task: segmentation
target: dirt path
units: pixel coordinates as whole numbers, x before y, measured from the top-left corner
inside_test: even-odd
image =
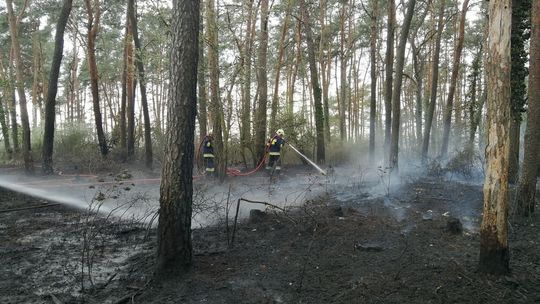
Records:
[[[193,231],[195,256],[192,270],[177,281],[164,284],[148,283],[152,275],[155,246],[155,233],[129,222],[120,223],[59,207],[0,213],[0,303],[52,303],[51,293],[65,303],[113,303],[136,294],[135,303],[536,303],[540,302],[540,240],[539,215],[525,222],[513,222],[510,231],[511,260],[512,274],[504,277],[486,277],[476,272],[479,239],[477,229],[480,216],[482,195],[480,186],[465,185],[453,182],[423,179],[407,186],[392,196],[373,197],[356,189],[353,196],[345,197],[340,193],[330,193],[288,213],[265,213],[239,226],[234,247],[228,250],[224,225]],[[1,190],[0,203],[1,209],[43,203]],[[446,227],[451,218],[458,219],[465,226],[462,234],[452,234]],[[84,290],[81,290],[81,265],[85,265]]]

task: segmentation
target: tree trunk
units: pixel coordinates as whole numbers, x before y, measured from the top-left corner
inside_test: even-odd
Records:
[[[131,21],[128,14],[128,28],[126,52],[126,108],[127,134],[127,148],[126,153],[128,159],[133,159],[135,152],[135,103],[136,87],[134,59],[133,40],[133,35]]]
[[[540,87],[540,0],[533,0],[531,18],[532,29],[531,34],[530,55],[529,78],[529,88],[534,88],[528,90],[528,101],[527,124],[525,136],[524,151],[524,158],[517,196],[517,204],[519,213],[523,215],[528,215],[534,212],[536,195],[537,171],[539,167],[540,137],[540,92],[536,89]]]
[[[388,0],[388,14],[387,37],[387,50],[385,58],[385,63],[386,67],[385,74],[385,122],[385,137],[384,148],[385,162],[387,155],[389,155],[389,150],[391,138],[391,130],[392,96],[393,74],[394,50],[394,30],[396,26],[395,0]]]
[[[9,80],[7,77],[7,72],[4,67],[2,61],[3,63],[3,56],[0,50],[0,79],[3,83],[2,88],[4,95],[0,97],[0,121],[2,129],[2,133],[4,141],[4,144],[8,159],[11,159],[13,151],[10,143],[9,136],[10,138],[9,131],[9,101],[5,102],[5,98],[11,96],[9,86]]]
[[[25,6],[17,18],[14,13],[12,0],[6,0],[8,14],[9,24],[13,53],[15,59],[17,91],[18,94],[21,117],[21,122],[23,137],[23,142],[22,144],[25,169],[27,173],[32,173],[34,169],[31,151],[31,138],[29,121],[24,84],[24,68],[22,60],[21,50],[19,40],[19,26],[20,18],[23,14]]]
[[[157,271],[156,276],[160,278],[180,273],[192,263],[191,223],[193,187],[192,182],[193,166],[195,121],[197,105],[197,79],[199,8],[199,1],[183,0],[173,1],[173,16],[171,24],[172,37],[171,44],[169,76],[170,84],[168,94],[168,118],[167,138],[160,191],[160,203],[158,231]]]
[[[507,222],[508,212],[508,171],[509,149],[510,95],[510,69],[511,59],[510,52],[511,0],[490,0],[489,5],[489,37],[487,47],[487,64],[486,62],[488,105],[487,121],[488,131],[488,144],[486,148],[486,157],[487,167],[484,185],[484,197],[483,218],[480,233],[480,252],[479,267],[482,272],[498,274],[506,274],[509,270],[509,256]]]
[[[52,160],[54,141],[55,122],[56,110],[56,97],[58,86],[58,81],[62,58],[64,41],[64,32],[72,7],[72,0],[64,0],[61,12],[58,21],[56,29],[55,44],[50,74],[47,97],[45,103],[45,116],[43,142],[42,155],[43,161],[43,165],[42,169],[44,174],[53,174],[53,160]]]
[[[20,152],[19,134],[19,130],[17,120],[16,100],[15,95],[15,86],[13,82],[14,77],[13,73],[13,50],[10,53],[7,70],[7,77],[5,92],[9,99],[7,103],[9,114],[9,119],[11,126],[12,135],[13,141],[13,148],[16,155]]]
[[[321,71],[322,91],[324,118],[324,131],[326,142],[331,143],[330,123],[329,106],[329,87],[331,75],[331,59],[332,53],[331,49],[332,45],[329,39],[325,39],[325,37],[321,37],[319,44],[319,63]],[[328,4],[327,0],[321,0],[319,4],[320,11],[319,15],[321,35],[327,31],[327,26],[325,20],[327,17]]]
[[[128,10],[130,17],[130,21],[132,28],[134,44],[135,44],[135,62],[138,70],[139,84],[141,96],[141,104],[143,112],[144,126],[145,157],[145,166],[151,170],[153,161],[152,143],[151,132],[151,125],[148,107],[146,88],[146,81],[144,67],[141,54],[142,50],[141,43],[138,34],[137,20],[135,12],[135,0],[128,0]]]
[[[393,90],[392,103],[393,101],[392,112],[392,128],[390,152],[389,158],[391,171],[396,175],[398,171],[399,134],[400,130],[400,107],[401,109],[400,99],[402,86],[403,72],[405,57],[405,49],[416,1],[417,0],[409,0],[407,11],[404,17],[403,25],[401,31],[397,52],[396,73],[395,82]]]
[[[346,98],[348,90],[347,77],[347,60],[346,51],[345,22],[345,18],[347,3],[346,1],[343,1],[341,5],[340,20],[340,96],[338,104],[339,121],[340,137],[341,142],[345,141],[347,137],[346,126]]]
[[[528,73],[525,65],[527,62],[527,52],[525,49],[525,45],[530,24],[531,0],[512,0],[512,21],[511,44],[511,110],[512,118],[510,126],[510,152],[509,175],[509,182],[513,184],[517,182],[519,174],[520,134],[520,127],[522,120],[522,112],[525,111],[524,107],[526,103],[525,95],[527,90],[525,81]]]
[[[267,76],[267,59],[268,37],[268,0],[261,0],[261,18],[260,23],[261,29],[260,31],[258,57],[257,72],[258,76],[259,100],[255,122],[255,152],[257,160],[261,160],[264,156],[266,136],[267,105],[268,101],[267,90],[268,83]],[[271,130],[272,132],[276,130]]]
[[[288,26],[291,15],[290,13],[292,4],[292,0],[287,0],[287,6],[283,23],[282,28],[281,35],[278,47],[278,55],[275,69],[276,71],[275,79],[274,88],[271,105],[270,129],[272,132],[277,129],[276,117],[278,109],[279,93],[279,87],[281,68],[282,67],[285,48],[285,39],[287,35],[288,30]]]
[[[216,172],[221,181],[225,178],[226,170],[226,166],[225,161],[226,157],[224,148],[223,137],[223,117],[222,108],[220,100],[219,79],[219,54],[217,19],[215,8],[214,0],[208,0],[206,9],[208,29],[207,30],[209,48],[208,49],[208,60],[210,76],[210,106],[214,138],[214,152],[216,163]]]
[[[446,157],[448,152],[449,138],[450,133],[452,112],[454,107],[453,105],[454,97],[456,89],[457,80],[459,73],[461,57],[464,41],[464,33],[466,17],[466,12],[467,14],[469,0],[464,0],[462,8],[461,17],[459,27],[459,34],[457,44],[455,48],[454,54],[454,58],[451,77],[449,90],[447,98],[446,107],[443,119],[444,123],[443,128],[443,134],[442,145],[440,154],[442,158]]]
[[[312,27],[310,21],[309,13],[306,5],[305,0],[300,0],[300,7],[304,22],[307,46],[311,84],[313,91],[315,118],[316,137],[317,155],[317,163],[325,163],[324,131],[324,114],[323,114],[321,90],[319,83],[315,55],[315,48],[312,36]]]
[[[246,38],[245,37],[243,56],[243,85],[242,90],[241,123],[240,135],[242,150],[242,156],[247,166],[247,152],[250,151],[253,157],[251,134],[251,93],[252,55],[254,31],[254,26],[256,22],[253,22],[253,0],[246,0],[247,8]],[[252,159],[255,163],[256,160]]]
[[[480,72],[481,57],[483,53],[481,46],[480,49],[473,60],[472,65],[472,71],[470,76],[471,80],[471,83],[469,91],[470,96],[469,107],[469,113],[470,125],[468,143],[466,148],[470,151],[473,151],[474,147],[474,142],[476,131],[479,125],[483,104],[483,97],[478,102],[478,97],[477,90]]]
[[[9,132],[8,125],[7,125],[5,112],[4,101],[0,95],[0,124],[4,143],[4,147],[6,152],[6,158],[11,160],[13,151],[12,151],[9,139]]]
[[[128,66],[130,62],[129,55],[131,43],[131,30],[129,24],[129,19],[127,16],[126,18],[124,42],[124,47],[122,73],[122,84],[119,117],[119,131],[120,153],[123,160],[125,161],[127,154],[127,116],[128,74]]]
[[[372,0],[373,9],[371,13],[370,34],[370,74],[371,78],[370,93],[370,124],[369,147],[369,158],[371,164],[375,159],[375,142],[376,110],[377,79],[377,72],[376,67],[377,62],[376,57],[378,27],[377,29],[378,17],[378,0]]]
[[[415,130],[418,147],[422,145],[422,122],[423,102],[423,98],[422,96],[424,88],[423,85],[424,78],[423,72],[425,63],[424,62],[424,57],[420,55],[420,50],[418,50],[415,44],[414,39],[412,39],[411,44],[412,55],[414,71],[414,77],[416,82],[415,99]]]
[[[200,18],[199,25],[199,52],[198,75],[198,110],[197,114],[199,122],[199,140],[201,140],[208,134],[207,125],[208,127],[207,110],[207,97],[206,72],[207,68],[205,55],[204,54],[205,48],[204,29],[204,25],[203,18]],[[200,7],[201,11],[199,15],[204,16],[204,6]],[[196,154],[201,152],[199,151],[195,151]]]
[[[438,17],[437,30],[435,44],[435,48],[433,52],[433,60],[431,69],[431,85],[430,100],[426,114],[426,118],[424,131],[423,138],[422,149],[422,153],[421,157],[423,162],[427,161],[430,138],[431,130],[435,108],[437,98],[437,94],[439,73],[439,68],[440,50],[442,33],[444,28],[444,24],[445,0],[442,0],[440,4],[439,16]]]
[[[96,38],[100,20],[101,12],[99,0],[95,0],[92,8],[91,0],[85,0],[85,4],[88,17],[87,30],[88,30],[87,37],[88,39],[87,52],[88,70],[89,68],[93,105],[93,109],[96,127],[97,136],[101,154],[104,158],[108,152],[108,148],[103,129],[100,105],[98,84],[99,78],[96,61],[95,48],[95,40]]]

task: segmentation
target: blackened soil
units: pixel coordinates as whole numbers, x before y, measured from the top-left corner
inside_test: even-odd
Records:
[[[481,186],[425,179],[406,186],[395,196],[376,198],[366,197],[344,203],[334,202],[331,195],[308,203],[303,207],[286,213],[272,213],[241,224],[236,232],[234,247],[228,248],[225,225],[193,231],[194,253],[193,267],[179,278],[163,282],[152,280],[155,249],[155,231],[150,231],[150,238],[145,238],[148,232],[133,224],[121,223],[112,224],[104,219],[94,223],[100,230],[99,247],[92,247],[95,252],[93,285],[85,278],[86,290],[81,290],[80,270],[81,252],[80,243],[70,244],[83,238],[85,217],[78,212],[56,208],[0,213],[0,303],[53,303],[50,293],[66,303],[141,303],[540,303],[540,218],[538,214],[528,219],[511,218],[510,232],[511,272],[508,276],[489,276],[477,272],[479,245],[478,229],[481,213],[482,197]],[[29,199],[2,191],[0,195],[0,207],[7,208],[26,204]],[[53,267],[62,261],[74,261],[74,268],[63,275]],[[454,234],[446,228],[450,220],[455,224],[457,219],[463,226],[463,233]],[[57,237],[70,239],[63,245],[53,245]]]

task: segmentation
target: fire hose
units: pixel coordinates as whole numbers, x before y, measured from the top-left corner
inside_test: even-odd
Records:
[[[239,169],[227,168],[226,172],[228,176],[247,176],[252,174],[259,170],[265,162],[267,158],[268,151],[268,147],[266,147],[264,155],[261,159],[257,166],[252,170],[248,172],[242,173]],[[295,147],[289,142],[284,142],[291,147],[292,150],[305,160],[313,167],[323,175],[326,175],[326,172],[316,164],[313,161],[303,154]],[[199,163],[199,156],[202,146],[202,142],[200,143],[196,159],[197,158],[196,162]],[[196,178],[202,177],[205,173],[193,177]]]

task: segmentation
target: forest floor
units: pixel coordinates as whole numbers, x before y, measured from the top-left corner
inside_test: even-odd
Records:
[[[372,195],[367,184],[363,187],[334,189],[285,212],[255,212],[237,227],[234,246],[231,246],[231,222],[228,236],[224,223],[193,231],[194,258],[191,269],[175,281],[160,282],[152,281],[156,248],[156,230],[135,221],[120,221],[61,205],[7,212],[4,210],[44,205],[49,202],[0,189],[0,303],[353,303],[540,303],[540,216],[538,211],[532,218],[524,219],[511,218],[509,238],[512,273],[506,276],[486,276],[477,271],[479,243],[478,227],[481,219],[482,197],[481,185],[440,178],[421,178],[408,182],[390,194]]]

